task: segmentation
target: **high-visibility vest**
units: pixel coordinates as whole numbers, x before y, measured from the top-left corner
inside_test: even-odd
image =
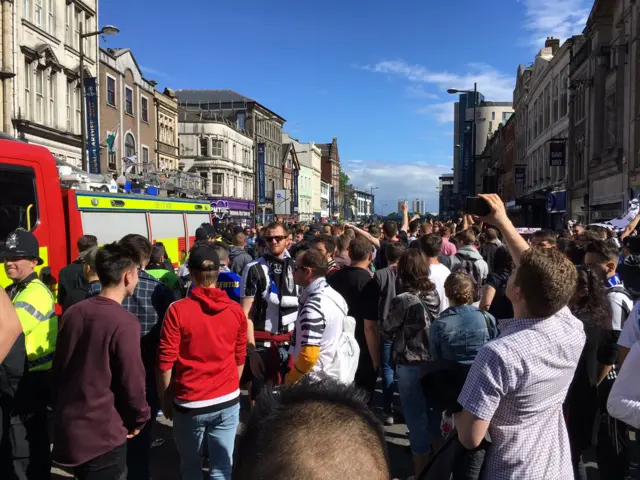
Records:
[[[33,279],[11,299],[21,323],[25,336],[27,360],[29,371],[46,371],[51,369],[53,357],[55,351],[58,331],[58,318],[55,312],[55,300],[49,288],[39,279]]]

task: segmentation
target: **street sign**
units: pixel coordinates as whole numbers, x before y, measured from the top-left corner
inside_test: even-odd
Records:
[[[276,215],[291,215],[291,198],[289,190],[275,190],[274,210]]]
[[[526,167],[515,167],[515,184],[524,184],[525,182],[526,171]]]
[[[549,145],[550,151],[550,167],[564,167],[565,163],[566,147],[566,141],[551,141]]]

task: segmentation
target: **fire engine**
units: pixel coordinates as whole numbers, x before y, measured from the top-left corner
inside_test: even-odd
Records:
[[[76,243],[80,236],[87,234],[96,235],[99,245],[113,242],[130,233],[142,234],[152,242],[163,242],[170,260],[177,266],[194,241],[196,229],[202,224],[211,222],[211,206],[207,200],[184,199],[121,193],[105,193],[101,191],[67,188],[67,184],[61,184],[55,159],[47,149],[17,141],[0,133],[0,222],[0,248],[2,248],[9,233],[19,228],[31,231],[39,241],[40,255],[44,262],[40,275],[47,278],[47,282],[55,292],[59,270],[75,260],[79,254]],[[0,268],[0,285],[5,286],[9,283],[3,268]]]

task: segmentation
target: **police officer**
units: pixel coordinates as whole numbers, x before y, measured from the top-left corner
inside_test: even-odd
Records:
[[[32,233],[22,230],[17,230],[9,234],[0,257],[4,264],[6,275],[13,283],[7,289],[23,329],[25,341],[27,366],[20,387],[19,397],[21,401],[16,403],[11,412],[3,412],[3,417],[11,420],[13,465],[15,476],[20,479],[32,479],[49,478],[50,470],[49,439],[47,429],[47,406],[49,397],[47,373],[51,368],[58,330],[58,319],[55,313],[55,300],[51,291],[38,277],[35,271],[36,266],[44,264],[39,255],[39,243]]]

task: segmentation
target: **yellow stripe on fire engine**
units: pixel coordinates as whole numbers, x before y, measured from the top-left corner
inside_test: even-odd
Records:
[[[154,237],[154,241],[162,243],[166,251],[169,258],[172,262],[174,266],[180,265],[182,260],[181,255],[179,249],[179,242],[178,238],[161,238],[155,239]]]
[[[192,202],[181,200],[165,198],[159,199],[139,198],[124,196],[96,195],[76,193],[77,206],[79,210],[106,210],[139,211],[152,212],[156,211],[187,212],[211,212],[211,205],[207,202]]]

